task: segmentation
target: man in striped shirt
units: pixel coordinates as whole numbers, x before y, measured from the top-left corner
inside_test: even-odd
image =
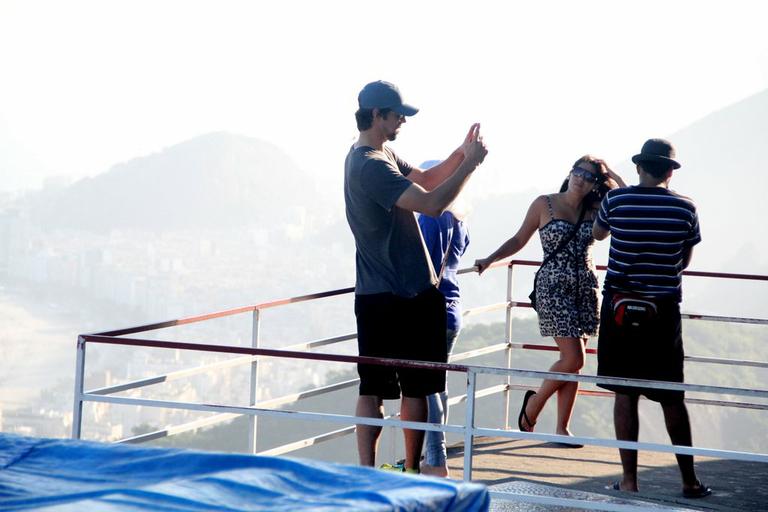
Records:
[[[674,170],[679,168],[672,145],[664,139],[651,139],[644,144],[640,153],[632,158],[637,167],[640,185],[611,190],[606,194],[593,227],[593,236],[599,241],[611,235],[608,269],[605,280],[598,346],[598,375],[675,382],[683,382],[683,348],[680,309],[682,272],[690,263],[693,247],[701,240],[696,207],[690,199],[669,190],[669,184]],[[661,404],[667,429],[673,445],[692,446],[690,422],[682,391],[599,384],[615,392],[614,421],[617,439],[637,442],[639,433],[638,401],[641,394]],[[676,455],[683,482],[683,496],[690,498],[704,497],[712,492],[697,479],[692,455]],[[637,492],[637,450],[619,449],[624,476],[612,486],[617,490]]]

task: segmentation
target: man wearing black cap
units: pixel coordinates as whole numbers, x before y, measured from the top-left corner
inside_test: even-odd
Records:
[[[436,289],[437,279],[413,212],[437,217],[457,196],[472,173],[487,153],[477,124],[472,125],[463,143],[440,164],[425,171],[410,165],[398,157],[384,142],[395,140],[405,119],[419,110],[404,103],[397,87],[389,82],[378,81],[367,84],[358,95],[359,108],[355,115],[360,136],[346,157],[344,189],[347,219],[356,242],[355,314],[357,322],[359,355],[373,357],[444,362],[447,358],[445,339],[446,319],[444,296]],[[401,420],[427,421],[426,396],[444,391],[446,372],[360,364],[358,368],[360,384],[356,416],[383,418],[383,399],[401,399]],[[376,450],[381,431],[380,427],[357,425],[357,443],[361,465],[375,465]],[[404,429],[405,447],[405,471],[418,472],[424,431]]]
[[[698,218],[694,202],[668,189],[673,171],[679,168],[672,145],[664,139],[650,139],[632,159],[637,167],[639,185],[608,191],[593,227],[593,236],[600,241],[611,234],[608,269],[605,280],[598,346],[598,375],[683,383],[683,348],[680,307],[682,297],[681,274],[690,262],[694,245],[701,241]],[[638,400],[641,394],[661,404],[670,438],[674,445],[692,446],[691,428],[683,391],[599,384],[603,388],[615,391],[614,420],[617,440],[637,441],[639,433]],[[711,490],[699,481],[695,473],[693,456],[676,454],[682,478],[684,498],[699,498],[709,495]],[[619,449],[624,477],[613,484],[613,489],[637,492],[637,450]]]

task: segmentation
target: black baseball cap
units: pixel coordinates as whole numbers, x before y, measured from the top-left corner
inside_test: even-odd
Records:
[[[372,109],[375,108],[382,109],[387,108],[401,115],[408,116],[414,116],[420,109],[404,103],[399,90],[394,84],[380,80],[366,84],[358,96],[358,103],[360,108]]]

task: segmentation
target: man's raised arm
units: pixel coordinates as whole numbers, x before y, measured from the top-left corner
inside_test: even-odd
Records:
[[[426,189],[420,182],[419,177],[414,177],[412,185],[404,191],[396,202],[396,206],[407,210],[419,212],[437,218],[453,201],[458,195],[469,177],[486,156],[487,150],[479,133],[479,124],[474,124],[462,147],[463,158],[456,168],[432,190]],[[435,168],[418,173],[421,177],[431,174]],[[438,173],[443,172],[451,167],[447,167],[442,170],[438,169]],[[417,171],[413,171],[408,175],[409,180],[412,174]]]

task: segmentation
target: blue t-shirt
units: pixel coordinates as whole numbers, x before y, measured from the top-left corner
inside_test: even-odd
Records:
[[[596,221],[599,226],[610,231],[611,237],[608,267],[604,288],[610,291],[623,291],[636,293],[651,297],[670,297],[679,302],[682,296],[681,279],[684,251],[701,241],[698,216],[693,201],[665,188],[632,186],[608,191],[602,202]]]
[[[435,272],[439,274],[443,260],[447,251],[447,257],[442,278],[438,287],[446,299],[447,321],[447,328],[458,332],[461,326],[461,314],[460,295],[457,274],[460,259],[465,252],[469,242],[468,232],[464,222],[457,219],[451,212],[447,211],[437,218],[420,215],[418,221]]]

